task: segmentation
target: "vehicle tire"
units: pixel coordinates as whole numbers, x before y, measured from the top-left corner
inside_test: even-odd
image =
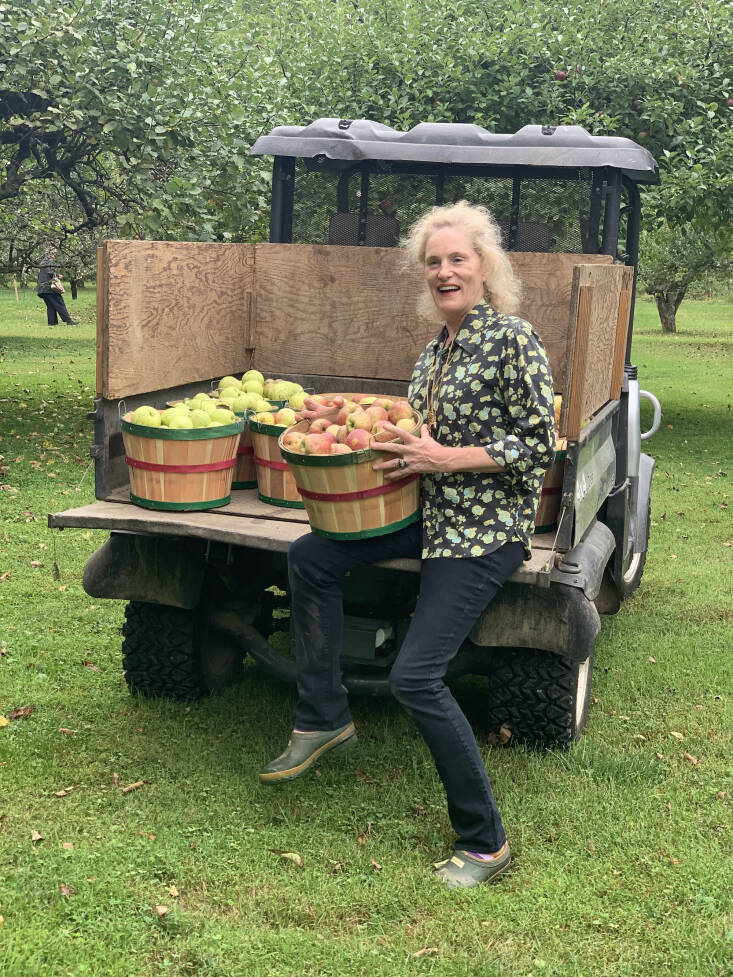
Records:
[[[219,691],[231,684],[242,674],[243,651],[230,639],[207,626],[208,615],[200,608],[190,610],[134,601],[126,606],[122,645],[124,675],[130,691],[147,696],[169,698],[182,701],[198,699],[207,694]]]
[[[533,648],[499,648],[492,650],[489,666],[489,687],[487,713],[489,733],[498,734],[500,742],[505,742],[506,730],[511,731],[510,744],[522,743],[534,746],[567,748],[579,738],[586,724],[591,686],[594,653],[593,648],[585,662],[580,663],[568,657]]]
[[[649,499],[647,505],[646,537],[643,542],[643,552],[635,553],[625,574],[620,577],[616,584],[620,599],[623,601],[638,589],[645,569],[651,522],[651,500]]]

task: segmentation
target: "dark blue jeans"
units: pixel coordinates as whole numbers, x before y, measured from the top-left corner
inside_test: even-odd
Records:
[[[484,557],[433,558],[422,561],[419,597],[409,629],[389,677],[393,694],[416,722],[432,754],[447,795],[449,817],[457,835],[456,848],[489,853],[499,850],[506,838],[481,755],[467,719],[443,680],[448,666],[477,619],[505,581],[523,561],[523,546],[515,541]],[[356,567],[394,558],[420,558],[421,548],[421,526],[418,522],[398,532],[360,541],[334,541],[310,533],[293,543],[289,555],[289,575],[291,591],[291,617],[298,676],[296,728],[304,731],[336,729],[351,721],[347,696],[341,680],[340,656],[343,636],[342,581],[346,572]]]

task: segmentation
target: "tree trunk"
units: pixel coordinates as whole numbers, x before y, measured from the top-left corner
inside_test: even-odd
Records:
[[[656,302],[662,326],[663,333],[676,333],[676,313],[683,299],[685,292],[676,290],[663,293],[656,293],[654,297]]]
[[[72,299],[76,300],[78,296],[77,281],[76,277],[72,277],[70,283],[71,291],[71,295]]]

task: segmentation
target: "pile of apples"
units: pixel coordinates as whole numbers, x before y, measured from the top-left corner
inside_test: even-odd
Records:
[[[135,424],[152,427],[166,427],[172,429],[189,429],[225,426],[236,423],[238,419],[234,412],[206,394],[202,393],[189,400],[163,410],[147,405],[140,406],[126,419]]]
[[[413,432],[416,422],[412,409],[406,399],[366,395],[341,396],[337,401],[334,396],[315,395],[311,398],[327,406],[341,405],[335,420],[315,419],[308,425],[303,421],[296,430],[287,430],[280,440],[282,448],[293,453],[326,455],[345,454],[367,449],[372,441],[388,441],[394,439],[394,434],[384,429],[384,422],[388,421],[403,430]]]
[[[294,410],[302,409],[307,395],[300,384],[276,378],[265,378],[263,374],[256,370],[249,370],[239,379],[233,376],[225,376],[218,382],[218,399],[237,413],[242,413],[246,410],[252,410],[256,412],[270,412],[272,407],[271,401],[287,401],[290,408]]]

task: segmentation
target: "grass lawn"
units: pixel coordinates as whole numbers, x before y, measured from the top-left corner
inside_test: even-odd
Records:
[[[274,790],[258,786],[256,771],[285,744],[292,720],[295,693],[248,665],[244,682],[217,698],[190,705],[132,698],[123,681],[120,656],[122,604],[88,599],[80,585],[84,563],[106,534],[46,528],[46,513],[93,501],[92,428],[85,416],[94,395],[94,293],[88,289],[68,305],[80,326],[47,328],[44,305],[31,293],[0,292],[0,715],[32,708],[0,728],[0,973],[5,977],[266,977],[398,977],[422,973],[440,977],[687,977],[726,973],[733,947],[731,855],[731,684],[733,637],[733,505],[733,304],[684,302],[676,336],[663,336],[653,304],[638,302],[634,358],[642,386],[659,396],[664,412],[661,430],[644,448],[656,458],[651,543],[642,588],[604,625],[597,644],[594,698],[586,734],[571,751],[542,754],[489,746],[481,733],[479,684],[463,678],[456,688],[475,724],[515,856],[515,869],[496,886],[449,894],[430,877],[429,863],[447,854],[453,839],[430,756],[411,723],[392,700],[353,700],[360,746],[307,779]],[[298,853],[302,867],[272,850]]]

